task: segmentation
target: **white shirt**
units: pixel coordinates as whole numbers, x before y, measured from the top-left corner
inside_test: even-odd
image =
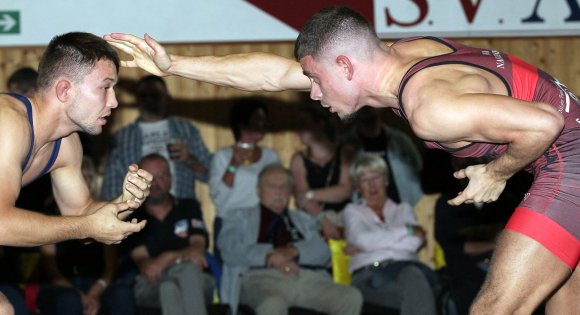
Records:
[[[349,271],[352,272],[357,269],[388,259],[398,260],[416,261],[418,257],[416,253],[422,243],[421,238],[412,235],[408,235],[407,225],[417,225],[417,221],[412,207],[406,203],[398,204],[388,199],[383,208],[384,223],[381,221],[378,215],[361,199],[358,203],[351,203],[346,206],[343,213],[345,226],[345,235],[348,242],[363,251],[351,257],[350,262]]]

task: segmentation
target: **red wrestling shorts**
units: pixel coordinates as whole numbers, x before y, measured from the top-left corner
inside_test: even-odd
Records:
[[[537,241],[568,265],[572,270],[580,264],[580,129],[571,129],[564,132],[544,155],[533,164],[533,171],[535,175],[534,181],[530,189],[508,222],[505,228],[523,234]]]

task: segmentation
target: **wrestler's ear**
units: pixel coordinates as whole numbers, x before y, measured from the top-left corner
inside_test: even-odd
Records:
[[[62,102],[65,102],[69,100],[71,96],[71,89],[72,85],[70,81],[65,79],[61,79],[57,81],[55,88],[56,95],[58,99]]]
[[[348,57],[343,55],[339,55],[336,59],[336,63],[341,71],[349,81],[352,80],[353,75],[354,73],[354,69],[353,65]]]

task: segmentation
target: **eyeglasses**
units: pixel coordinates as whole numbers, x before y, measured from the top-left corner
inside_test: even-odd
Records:
[[[367,185],[373,182],[375,182],[379,180],[379,179],[383,179],[385,177],[381,174],[375,174],[377,175],[370,176],[363,178],[359,178],[358,182],[359,182],[360,185]]]
[[[288,184],[287,183],[281,184],[268,183],[264,183],[264,187],[271,189],[284,190],[291,190],[292,187]]]

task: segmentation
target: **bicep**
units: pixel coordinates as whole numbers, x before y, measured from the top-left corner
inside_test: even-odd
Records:
[[[62,215],[81,215],[83,210],[86,208],[92,199],[89,190],[83,177],[79,170],[72,169],[67,167],[68,168],[59,168],[52,172],[52,186],[55,200],[59,208]]]
[[[248,69],[254,73],[260,73],[263,77],[263,81],[260,89],[267,91],[301,90],[305,91],[310,89],[311,83],[308,77],[305,76],[299,63],[294,60],[269,53],[255,53],[251,54],[247,54],[246,56],[256,68]]]
[[[529,102],[502,95],[482,93],[470,93],[460,94],[445,92],[440,92],[430,97],[430,101],[426,101],[415,108],[412,119],[410,121],[412,127],[419,137],[428,140],[449,143],[465,141],[472,142],[511,143],[523,133],[543,132],[554,119],[557,114],[553,108],[546,104]]]
[[[29,143],[29,138],[24,136],[18,132],[6,132],[0,139],[0,152],[2,152],[2,157],[0,160],[0,168],[2,171],[2,179],[0,182],[0,190],[3,194],[0,194],[0,207],[5,208],[14,206],[23,184],[24,175],[22,169],[22,165],[24,158],[27,155],[28,145],[18,145],[24,143]],[[8,125],[6,129],[10,130]],[[27,180],[31,181],[32,179]]]
[[[61,214],[66,215],[81,215],[83,210],[93,201],[87,184],[82,174],[81,166],[82,162],[82,150],[78,138],[74,139],[67,137],[63,141],[57,162],[55,163],[55,167],[51,173],[53,191],[55,200],[60,210]]]
[[[14,207],[20,192],[22,183],[21,179],[22,175],[18,165],[18,168],[12,163],[8,163],[4,160],[5,161],[0,162],[0,169],[2,169],[2,179],[0,182],[0,190],[2,193],[0,196],[0,207],[3,209]],[[34,210],[40,210],[38,209],[31,209]]]
[[[311,82],[309,78],[303,74],[303,70],[298,62],[290,61],[291,63],[289,64],[286,72],[282,79],[281,86],[282,84],[281,90],[296,90],[309,91],[311,87]]]

